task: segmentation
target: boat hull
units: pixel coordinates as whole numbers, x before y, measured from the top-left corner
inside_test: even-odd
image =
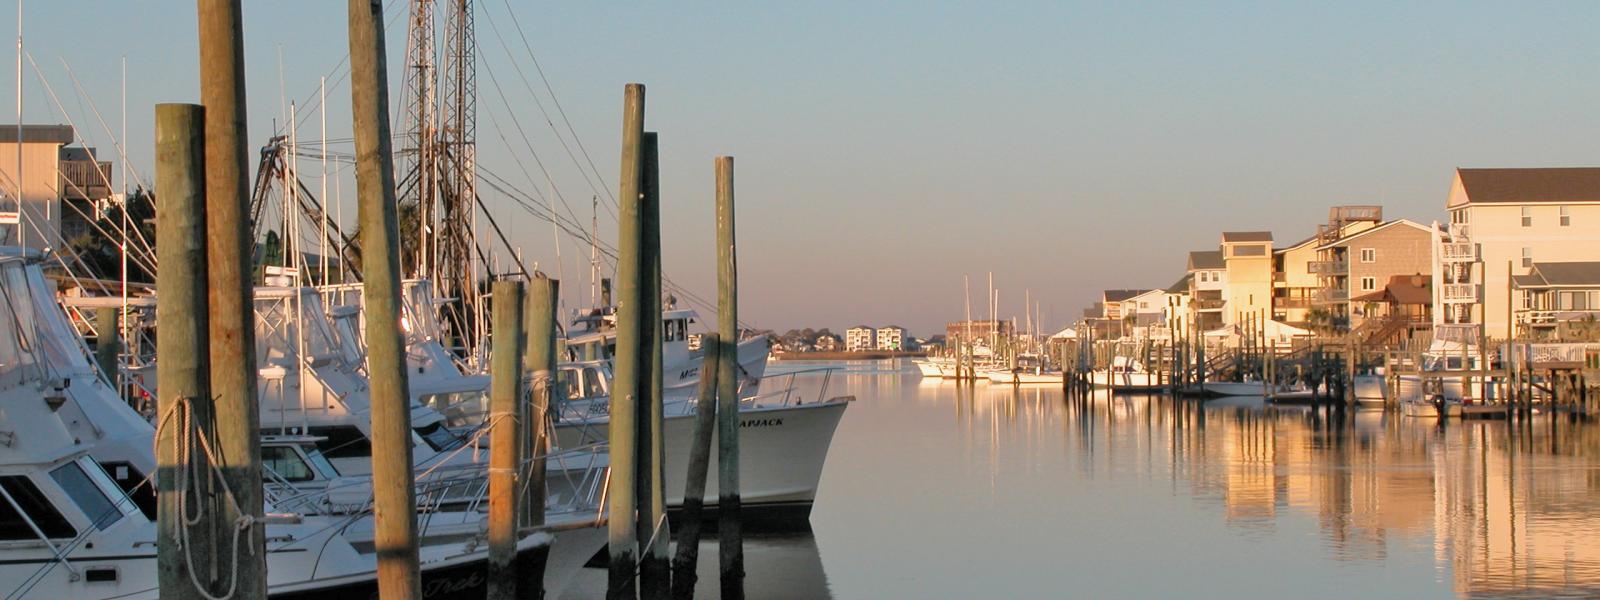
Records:
[[[986,374],[990,383],[1020,385],[1037,385],[1052,384],[1059,385],[1064,382],[1064,375],[1060,372],[1047,372],[1043,373],[1021,372],[993,371]]]
[[[1186,393],[1200,395],[1220,397],[1237,396],[1263,396],[1266,390],[1263,382],[1208,382],[1190,386],[1186,389]]]
[[[1166,386],[1155,373],[1143,372],[1119,372],[1113,373],[1102,370],[1098,370],[1091,373],[1090,380],[1095,387],[1110,389],[1114,392],[1143,392],[1164,390]]]
[[[831,440],[849,403],[838,401],[784,407],[747,409],[740,412],[740,485],[742,514],[748,519],[762,521],[782,521],[807,518],[816,495]],[[681,507],[687,476],[687,459],[691,448],[695,415],[688,414],[666,417],[663,424],[665,448],[666,494],[669,507]],[[602,418],[581,423],[561,423],[556,426],[557,442],[566,448],[608,439],[608,422]],[[716,452],[711,452],[705,498],[707,509],[716,507],[719,492],[716,474],[718,467]]]

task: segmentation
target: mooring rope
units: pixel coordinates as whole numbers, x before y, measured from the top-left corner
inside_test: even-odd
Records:
[[[183,548],[184,562],[190,580],[195,589],[208,600],[227,600],[233,597],[238,588],[239,570],[239,547],[242,535],[257,525],[255,515],[241,509],[234,492],[223,477],[211,441],[193,424],[193,409],[191,398],[179,396],[166,409],[157,423],[155,440],[158,446],[166,428],[176,420],[177,431],[175,454],[188,467],[177,469],[173,493],[178,494],[179,516],[168,535]],[[196,445],[201,452],[213,479],[221,484],[222,491],[237,516],[233,523],[229,582],[226,594],[215,595],[197,578],[189,532],[190,527],[200,523],[206,515],[204,502],[191,508],[188,493],[195,482],[202,478],[203,472],[195,453]],[[216,562],[212,561],[210,567],[211,580],[216,581],[219,575]],[[255,548],[251,545],[248,551],[254,556]]]

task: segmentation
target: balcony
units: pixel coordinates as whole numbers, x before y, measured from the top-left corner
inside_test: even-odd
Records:
[[[113,175],[113,164],[107,161],[90,161],[64,160],[59,162],[60,178],[60,192],[63,198],[81,200],[101,200],[111,196],[110,182]]]
[[[1338,303],[1347,302],[1349,298],[1349,290],[1344,288],[1327,288],[1316,290],[1315,301],[1319,303]]]
[[[1477,260],[1476,249],[1475,244],[1468,242],[1449,242],[1441,244],[1441,257],[1444,262],[1454,263],[1467,262],[1473,262]]]
[[[1344,260],[1319,260],[1309,262],[1307,266],[1310,273],[1320,275],[1334,275],[1347,273],[1348,269],[1348,261]]]
[[[1463,223],[1450,223],[1447,229],[1447,232],[1452,240],[1461,241],[1470,239],[1470,225]]]
[[[1225,300],[1219,299],[1197,299],[1192,301],[1190,305],[1194,310],[1201,311],[1211,311],[1224,309],[1225,304]]]
[[[1450,303],[1477,303],[1481,301],[1480,286],[1474,283],[1450,283],[1444,285],[1442,289],[1442,297],[1445,302]]]
[[[1312,299],[1305,297],[1283,297],[1279,298],[1275,298],[1273,304],[1275,309],[1301,309],[1310,308],[1312,304]]]

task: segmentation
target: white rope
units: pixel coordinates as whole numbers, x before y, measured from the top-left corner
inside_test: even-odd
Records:
[[[167,532],[183,549],[186,570],[195,589],[208,600],[227,600],[233,597],[238,588],[239,570],[239,547],[242,535],[257,524],[253,514],[242,510],[233,491],[223,477],[210,441],[192,422],[193,409],[190,398],[180,396],[173,399],[157,423],[155,440],[158,445],[167,426],[175,419],[179,428],[175,440],[177,459],[189,468],[178,468],[173,493],[177,493],[180,518],[175,521],[172,531]],[[196,576],[189,534],[190,527],[199,524],[205,516],[205,503],[196,503],[192,518],[188,492],[192,485],[202,477],[202,469],[195,453],[196,441],[203,455],[205,464],[214,480],[220,483],[225,496],[237,517],[233,524],[230,558],[230,581],[226,593],[214,596]],[[211,578],[214,582],[218,578],[217,565],[213,560],[210,566]],[[253,556],[256,550],[252,544],[248,550]]]

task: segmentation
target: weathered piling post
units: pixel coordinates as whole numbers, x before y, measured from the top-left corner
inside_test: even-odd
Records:
[[[231,524],[242,517],[261,521],[264,509],[260,456],[251,260],[253,245],[249,234],[246,111],[242,16],[240,0],[201,0],[197,6],[201,100],[204,107],[204,156],[208,295],[209,383],[216,413],[216,451],[222,462],[222,480],[234,494],[234,502],[218,503],[225,524],[218,534],[232,537]],[[249,527],[238,545],[220,552],[235,554],[240,566],[235,583],[235,598],[249,599],[266,597],[265,528]]]
[[[502,280],[492,283],[492,328],[490,409],[487,423],[490,428],[490,451],[487,538],[488,543],[487,596],[490,600],[513,600],[519,597],[516,564],[519,508],[516,472],[523,458],[518,438],[517,406],[521,397],[521,369],[523,358],[523,283],[515,280]],[[534,590],[524,590],[525,595],[537,595]]]
[[[744,597],[743,579],[744,575],[739,477],[739,429],[738,366],[737,347],[739,339],[737,312],[737,281],[735,229],[734,158],[730,156],[715,157],[716,194],[717,256],[719,299],[718,332],[722,340],[722,358],[718,374],[719,502],[719,524],[721,597],[725,600],[738,600]]]
[[[379,594],[386,598],[421,598],[417,536],[409,392],[401,322],[398,222],[393,171],[382,3],[374,0],[348,0],[350,74],[363,285],[371,401],[372,479]]]
[[[202,600],[206,593],[223,593],[226,589],[196,590],[191,578],[211,585],[218,548],[213,534],[222,515],[204,506],[200,522],[190,525],[182,509],[185,495],[198,504],[206,502],[198,483],[184,481],[189,472],[211,473],[207,465],[191,465],[192,461],[207,461],[203,453],[180,454],[180,444],[200,435],[215,440],[212,396],[209,386],[209,356],[204,195],[203,108],[193,104],[161,104],[156,107],[157,248],[158,260],[167,266],[157,272],[157,288],[162,300],[157,306],[158,319],[165,325],[157,329],[158,344],[163,348],[158,367],[159,389],[156,445],[159,536],[157,540],[159,592],[162,598]],[[176,533],[188,527],[190,549],[183,548]],[[180,429],[183,422],[192,422],[193,431]],[[185,556],[192,556],[205,564],[192,564]]]
[[[640,281],[641,335],[640,385],[638,419],[638,467],[637,492],[639,505],[636,535],[640,546],[640,570],[639,577],[641,597],[646,600],[665,600],[671,593],[670,528],[667,521],[664,484],[663,393],[663,323],[662,316],[660,208],[658,139],[656,132],[644,132],[642,140],[641,206],[640,211],[642,241]]]
[[[523,366],[530,374],[526,391],[529,402],[518,406],[521,427],[519,436],[527,459],[526,480],[522,486],[522,523],[529,528],[545,525],[548,456],[552,444],[547,435],[547,426],[551,422],[549,409],[554,399],[558,356],[557,345],[557,299],[559,295],[559,281],[551,279],[541,272],[535,272],[527,287]],[[543,590],[543,562],[537,569],[523,569],[519,571],[518,586],[524,596],[537,597],[536,589]]]
[[[97,336],[95,350],[96,364],[112,386],[121,394],[121,387],[119,381],[119,358],[121,346],[119,327],[120,309],[116,307],[101,307],[96,309],[95,326]]]
[[[642,346],[641,325],[646,313],[640,288],[642,276],[641,244],[642,240],[641,189],[643,170],[642,150],[645,89],[642,84],[630,83],[625,88],[621,157],[621,172],[618,196],[620,202],[616,300],[617,330],[609,413],[609,430],[611,469],[609,537],[609,561],[608,598],[632,598],[636,596],[637,533],[638,421],[638,407],[641,378],[649,376],[641,371]]]
[[[711,441],[715,434],[717,422],[716,392],[721,359],[720,337],[715,332],[702,335],[701,345],[704,356],[696,402],[695,428],[692,437],[682,514],[683,518],[677,537],[677,551],[672,564],[672,597],[681,600],[692,600],[697,579],[696,570],[705,492],[711,451]]]

